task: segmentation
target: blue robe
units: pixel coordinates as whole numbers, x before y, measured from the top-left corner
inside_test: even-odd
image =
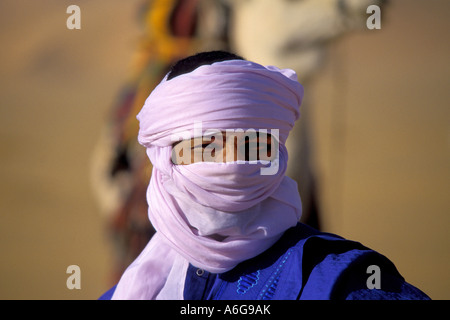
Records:
[[[220,274],[213,274],[190,265],[187,271],[184,290],[184,299],[189,300],[345,300],[367,300],[371,299],[382,300],[428,300],[429,296],[405,281],[392,262],[382,255],[356,242],[344,239],[336,235],[321,232],[300,223],[295,227],[289,229],[276,244],[258,256],[241,263],[230,271]],[[114,292],[115,286],[103,295],[100,299],[110,299]]]

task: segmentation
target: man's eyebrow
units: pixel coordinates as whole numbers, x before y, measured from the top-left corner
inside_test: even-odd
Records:
[[[270,140],[271,142],[272,136],[270,133],[265,133],[261,134],[261,133],[257,131],[256,134],[256,138],[261,138],[261,136],[265,136],[269,142]],[[244,137],[246,140],[250,138],[248,135],[245,135]]]
[[[179,144],[180,143],[186,140],[180,140],[178,141],[177,141],[172,144],[172,148]]]

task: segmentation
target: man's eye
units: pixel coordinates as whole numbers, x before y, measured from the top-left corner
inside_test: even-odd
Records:
[[[204,143],[206,144],[199,144],[192,147],[192,149],[201,149],[205,148],[208,144]]]

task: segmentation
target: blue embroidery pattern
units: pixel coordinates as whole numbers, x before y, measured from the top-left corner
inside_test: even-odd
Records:
[[[258,299],[267,300],[271,300],[273,297],[275,293],[278,283],[282,269],[285,263],[291,254],[292,252],[292,248],[290,248],[286,253],[282,260],[275,271],[265,285],[264,288],[259,295]]]
[[[265,284],[264,287],[258,296],[258,300],[271,300],[274,296],[280,278],[281,272],[285,264],[292,252],[292,248],[290,248],[285,254],[283,258],[271,276]],[[236,292],[241,295],[246,293],[253,287],[257,284],[259,280],[260,270],[249,274],[242,275],[238,281],[237,286]]]
[[[260,270],[257,270],[257,271],[250,274],[241,276],[239,280],[238,281],[237,288],[237,293],[242,295],[243,294],[244,294],[251,288],[257,284],[259,279]]]

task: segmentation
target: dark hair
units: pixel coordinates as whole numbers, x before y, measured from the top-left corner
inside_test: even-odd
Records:
[[[209,65],[213,63],[218,62],[229,60],[246,60],[243,58],[233,53],[228,52],[224,51],[211,51],[207,52],[202,52],[188,57],[180,60],[174,64],[171,68],[167,77],[167,81],[179,75],[183,74],[188,73],[203,65]]]

